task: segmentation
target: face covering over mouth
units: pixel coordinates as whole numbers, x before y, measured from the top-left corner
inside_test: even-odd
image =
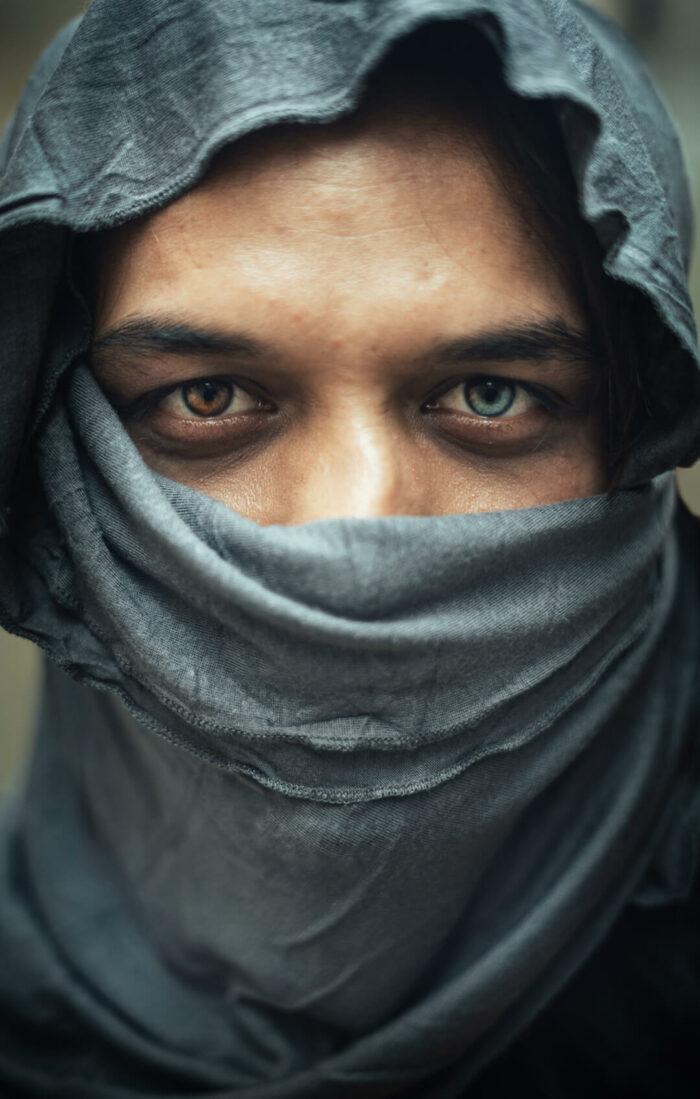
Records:
[[[263,1099],[367,1095],[458,1096],[582,967],[629,903],[664,906],[688,894],[698,828],[695,778],[686,761],[697,730],[698,590],[696,534],[677,506],[670,469],[700,452],[697,354],[685,273],[691,225],[674,131],[631,50],[609,24],[582,5],[536,1],[353,3],[226,4],[220,1],[134,4],[97,2],[45,54],[5,141],[0,213],[5,344],[0,363],[10,400],[2,474],[7,532],[1,550],[0,609],[4,625],[42,645],[49,657],[37,742],[24,789],[5,814],[0,939],[1,1079],[22,1094],[48,1096],[240,1095]],[[647,367],[648,428],[632,452],[623,489],[612,495],[485,514],[325,520],[294,527],[262,526],[148,468],[87,366],[92,325],[69,260],[76,234],[103,230],[163,206],[198,181],[214,152],[254,129],[288,121],[326,122],[349,112],[362,98],[363,79],[395,41],[444,21],[466,22],[495,47],[512,92],[555,103],[585,217],[603,245],[607,274],[645,291],[638,305],[652,321],[656,352]]]

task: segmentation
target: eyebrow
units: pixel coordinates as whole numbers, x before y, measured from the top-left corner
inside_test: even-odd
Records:
[[[598,358],[591,338],[587,332],[573,327],[561,319],[553,318],[540,321],[509,326],[440,344],[431,354],[431,358],[456,362],[492,362],[563,361],[588,368],[592,368]]]
[[[270,348],[263,343],[242,333],[229,333],[188,324],[166,317],[139,316],[130,318],[110,329],[92,344],[93,364],[103,367],[122,367],[138,369],[140,360],[156,355],[162,357],[221,356],[259,358],[270,354]],[[467,363],[546,361],[556,360],[591,368],[596,360],[595,350],[589,335],[556,317],[532,322],[515,324],[436,344],[422,359],[456,364]]]
[[[165,318],[141,316],[128,318],[122,323],[110,329],[93,343],[92,352],[98,356],[100,362],[106,360],[111,364],[116,360],[125,360],[126,365],[135,357],[158,355],[182,356],[203,355],[236,355],[258,356],[263,349],[260,343],[243,335],[223,333],[216,330],[194,326]]]

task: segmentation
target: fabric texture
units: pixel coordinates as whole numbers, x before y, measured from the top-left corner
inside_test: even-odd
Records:
[[[11,1095],[86,1097],[242,1095],[262,1099],[369,1095],[459,1097],[568,984],[629,904],[662,909],[689,895],[698,843],[698,539],[677,505],[670,468],[700,455],[700,370],[686,279],[691,218],[676,136],[641,66],[619,31],[583,5],[561,0],[284,0],[106,0],[96,0],[42,58],[2,147],[0,210],[3,407],[0,487],[7,530],[0,547],[0,616],[5,626],[39,643],[50,658],[35,754],[25,787],[4,818],[0,931],[0,1078]],[[649,412],[620,493],[517,511],[440,517],[320,521],[296,527],[260,527],[205,496],[155,474],[146,466],[89,371],[90,315],[70,276],[74,235],[113,226],[163,205],[197,182],[216,151],[251,130],[282,121],[327,121],[353,109],[364,79],[393,41],[437,21],[467,21],[496,47],[508,86],[519,95],[551,100],[569,152],[582,210],[602,243],[606,272],[634,286],[652,337],[643,381]]]

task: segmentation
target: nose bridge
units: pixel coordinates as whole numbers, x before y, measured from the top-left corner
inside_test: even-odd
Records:
[[[311,460],[295,494],[295,509],[299,514],[297,522],[320,518],[372,518],[398,514],[406,508],[404,479],[401,457],[400,432],[388,414],[359,412],[315,437]]]

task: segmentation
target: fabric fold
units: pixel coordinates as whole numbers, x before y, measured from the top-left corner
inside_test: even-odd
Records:
[[[687,188],[675,133],[639,61],[610,23],[575,0],[284,0],[96,0],[44,56],[3,144],[0,195],[0,362],[7,399],[0,411],[0,486],[7,530],[0,542],[0,620],[41,646],[50,658],[36,748],[25,786],[2,826],[0,919],[0,1082],[30,1096],[99,1099],[174,1095],[285,1099],[399,1095],[455,1099],[583,966],[628,904],[668,906],[690,889],[700,810],[693,759],[698,719],[698,538],[677,502],[670,469],[700,454],[700,371],[686,273],[691,232]],[[522,510],[263,527],[149,469],[90,371],[91,315],[79,287],[84,237],[161,207],[200,181],[216,152],[262,126],[339,119],[361,101],[367,76],[400,38],[446,26],[458,37],[467,25],[494,49],[511,92],[549,103],[565,140],[583,216],[596,233],[606,274],[636,288],[639,327],[649,337],[641,384],[649,419],[634,443],[625,486],[615,493]]]

